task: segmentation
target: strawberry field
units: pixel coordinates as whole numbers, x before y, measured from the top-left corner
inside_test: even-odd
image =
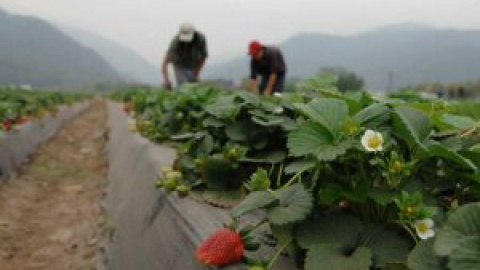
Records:
[[[240,264],[251,270],[271,269],[279,257],[286,255],[301,269],[311,270],[322,269],[403,269],[422,270],[449,269],[453,270],[476,269],[480,262],[480,105],[474,101],[453,102],[425,99],[420,96],[377,96],[362,92],[339,93],[329,78],[314,78],[298,85],[294,93],[271,96],[260,96],[241,91],[231,92],[206,84],[187,85],[174,92],[136,89],[114,97],[124,104],[123,109],[129,116],[129,130],[138,133],[154,142],[175,146],[177,154],[173,167],[162,168],[162,174],[155,184],[159,193],[182,197],[229,210],[231,220],[195,249],[196,259],[206,265],[217,266]],[[254,253],[265,246],[273,247],[276,252],[266,257]]]
[[[15,90],[9,89],[0,89],[0,134],[9,131],[16,126],[42,117],[47,113],[55,113],[59,105],[71,105],[74,103],[85,99],[86,95],[80,94],[73,94],[38,91]]]
[[[78,113],[84,109],[86,104],[84,102],[88,97],[88,95],[82,94],[72,94],[36,91],[26,91],[7,89],[0,89],[0,180],[7,180],[21,165],[25,163],[30,155],[33,154],[38,146],[53,136],[58,130],[64,121]]]

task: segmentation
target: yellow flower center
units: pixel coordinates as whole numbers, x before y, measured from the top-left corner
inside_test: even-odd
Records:
[[[392,166],[392,171],[396,172],[400,172],[403,168],[403,164],[399,161],[398,160],[394,162]]]
[[[349,123],[345,126],[345,130],[347,134],[351,136],[356,134],[358,132],[359,128],[358,126],[353,123]]]
[[[372,137],[368,139],[368,146],[373,149],[374,149],[378,148],[381,144],[382,142],[379,136],[372,136]]]
[[[429,229],[426,223],[422,222],[418,224],[417,225],[417,230],[421,233],[423,234],[427,232]]]
[[[411,217],[415,214],[416,210],[415,207],[410,206],[406,206],[408,207],[404,208],[403,214],[405,214],[403,215],[407,217]]]

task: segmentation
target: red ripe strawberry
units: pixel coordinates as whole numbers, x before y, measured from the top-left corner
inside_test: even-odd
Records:
[[[130,114],[129,113],[131,109],[129,105],[129,104],[124,103],[123,106],[123,110],[126,114]]]
[[[26,118],[20,118],[16,120],[16,124],[23,124],[27,122],[29,120]]]
[[[221,266],[239,262],[242,258],[244,254],[244,245],[243,240],[238,233],[227,228],[222,228],[218,230],[199,246],[196,251],[196,255],[197,259],[208,265]]]
[[[6,131],[10,131],[12,127],[12,124],[10,120],[9,119],[5,119],[3,122],[3,129]]]

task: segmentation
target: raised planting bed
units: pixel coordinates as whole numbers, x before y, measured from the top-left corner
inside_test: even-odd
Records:
[[[184,270],[197,269],[213,269],[200,263],[195,256],[195,250],[198,245],[221,226],[231,221],[228,210],[217,208],[194,200],[189,197],[181,198],[175,195],[166,195],[163,191],[154,189],[156,181],[161,173],[161,167],[172,165],[176,156],[176,150],[171,147],[153,143],[137,134],[129,132],[127,128],[127,117],[122,111],[120,105],[111,103],[109,107],[110,139],[108,147],[109,163],[108,177],[110,182],[105,204],[109,219],[104,221],[104,227],[111,237],[105,248],[105,254],[103,265],[105,269],[127,270],[134,269],[180,269]],[[296,268],[291,260],[281,257],[276,263],[273,269],[283,270]],[[274,251],[264,247],[260,252],[259,256],[263,256]],[[241,266],[231,266],[223,269],[245,269]]]
[[[58,130],[64,121],[76,115],[82,111],[89,105],[86,101],[72,106],[59,106],[57,111],[55,114],[49,113],[40,119],[36,119],[17,126],[8,132],[0,134],[0,181],[4,181],[10,178],[16,170],[36,149],[38,145],[52,137]]]

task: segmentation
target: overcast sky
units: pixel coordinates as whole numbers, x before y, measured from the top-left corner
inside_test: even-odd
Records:
[[[315,32],[342,35],[351,35],[387,24],[407,22],[416,22],[444,28],[469,29],[480,29],[480,0],[474,0],[129,0],[0,0],[0,7],[12,13],[33,15],[54,22],[93,32],[129,47],[158,66],[171,39],[176,33],[179,24],[184,21],[192,22],[198,29],[206,34],[210,53],[210,63],[233,53],[245,53],[248,42],[254,38],[268,44],[277,44],[299,32]]]

